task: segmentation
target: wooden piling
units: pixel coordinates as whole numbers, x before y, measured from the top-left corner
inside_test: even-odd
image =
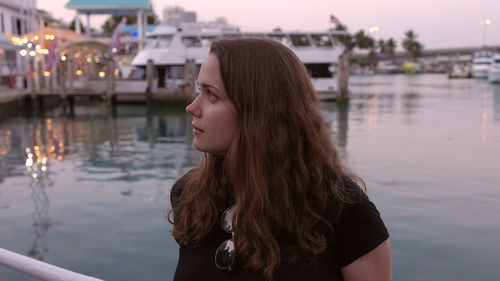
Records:
[[[349,66],[349,62],[350,52],[346,50],[339,58],[338,63],[338,72],[337,76],[338,88],[337,100],[341,103],[346,102],[349,100],[348,92],[348,88]]]
[[[67,55],[67,74],[69,87],[68,87],[70,92],[73,91],[73,84],[75,72],[74,66],[74,62],[72,56]],[[64,82],[65,84],[65,81]]]
[[[74,115],[74,96],[68,96],[68,100],[67,98],[69,104],[70,114],[70,115]]]
[[[146,88],[147,99],[149,99],[150,98],[152,93],[153,93],[154,83],[154,64],[152,59],[148,59],[146,67],[146,71],[147,89]]]
[[[193,95],[194,91],[196,76],[196,64],[194,60],[192,58],[190,61],[188,58],[185,62],[184,67],[184,95],[189,96]]]
[[[36,78],[38,83],[37,84],[37,92],[41,92],[45,86],[45,83],[43,73],[44,72],[42,62],[43,61],[39,60],[36,65]]]
[[[32,101],[35,99],[36,95],[36,89],[35,80],[34,76],[35,76],[34,62],[34,58],[30,56],[29,61],[29,68],[28,75],[30,91],[30,96]]]
[[[113,98],[114,93],[116,92],[115,89],[115,80],[114,71],[115,67],[114,60],[110,58],[107,62],[107,74],[106,72],[107,86],[106,97],[107,105],[110,107],[114,105]]]
[[[63,103],[63,109],[66,113],[66,110],[68,106],[67,92],[66,87],[66,83],[65,78],[68,76],[66,62],[61,62],[56,65],[57,70],[57,78],[58,84],[57,82],[57,87],[59,91],[61,99]]]

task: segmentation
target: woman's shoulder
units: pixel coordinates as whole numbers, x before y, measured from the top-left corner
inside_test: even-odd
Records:
[[[378,210],[363,189],[351,178],[343,177],[343,190],[349,200],[339,205],[342,207],[335,209],[335,214],[331,214],[331,222],[335,232],[336,239],[336,247],[340,254],[340,261],[342,266],[344,266],[370,251],[388,238],[389,234]]]
[[[347,176],[343,176],[342,179],[341,191],[342,195],[342,199],[332,199],[332,202],[338,215],[337,218],[341,218],[347,216],[355,214],[362,215],[363,211],[374,212],[378,215],[378,211],[377,211],[375,206],[368,196],[364,189],[354,179]]]
[[[197,169],[191,169],[179,178],[173,185],[170,192],[170,195],[172,206],[174,206],[174,204],[180,196],[182,192],[183,188],[186,183],[192,176],[196,170]]]
[[[348,176],[343,176],[342,179],[342,191],[347,200],[346,201],[351,204],[357,204],[361,202],[365,199],[368,199],[368,197],[365,192],[365,191],[356,180]]]

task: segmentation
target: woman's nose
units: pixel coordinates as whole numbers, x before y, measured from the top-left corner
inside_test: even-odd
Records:
[[[201,112],[198,103],[198,98],[197,98],[186,107],[186,112],[195,117],[199,118],[201,114]]]

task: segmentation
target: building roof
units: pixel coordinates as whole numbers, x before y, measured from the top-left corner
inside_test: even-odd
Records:
[[[73,9],[77,10],[82,13],[95,14],[117,14],[122,15],[133,14],[137,14],[137,10],[143,10],[147,13],[153,13],[152,5],[150,0],[71,0],[65,5],[69,9]]]
[[[0,34],[0,49],[7,50],[16,50],[21,47],[12,44],[10,41],[4,34]]]
[[[136,25],[127,25],[123,28],[122,33],[133,33],[138,32],[138,26]],[[148,26],[144,26],[146,32],[150,32],[155,29],[156,25],[146,25]]]

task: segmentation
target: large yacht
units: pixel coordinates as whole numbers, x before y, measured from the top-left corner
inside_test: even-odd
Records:
[[[343,46],[335,41],[333,36],[337,34],[347,34],[343,32],[332,31],[322,32],[285,32],[279,31],[266,33],[262,32],[249,33],[236,30],[214,30],[180,31],[176,28],[165,25],[160,25],[151,32],[146,34],[147,42],[144,48],[137,54],[132,63],[135,68],[131,75],[137,78],[144,74],[148,60],[153,60],[156,88],[160,89],[164,88],[173,90],[180,89],[184,82],[184,65],[186,61],[194,61],[198,72],[202,62],[208,54],[211,43],[215,38],[223,36],[265,36],[278,41],[289,47],[301,60],[310,71],[312,83],[318,92],[335,92],[337,83],[334,75],[338,59],[344,50]]]
[[[496,83],[500,83],[500,53],[498,53],[493,56],[493,60],[488,70],[488,78],[489,82]]]
[[[471,75],[473,78],[477,78],[484,79],[488,78],[488,70],[492,62],[492,54],[484,51],[480,52],[476,52],[473,59],[472,64],[471,71]]]

